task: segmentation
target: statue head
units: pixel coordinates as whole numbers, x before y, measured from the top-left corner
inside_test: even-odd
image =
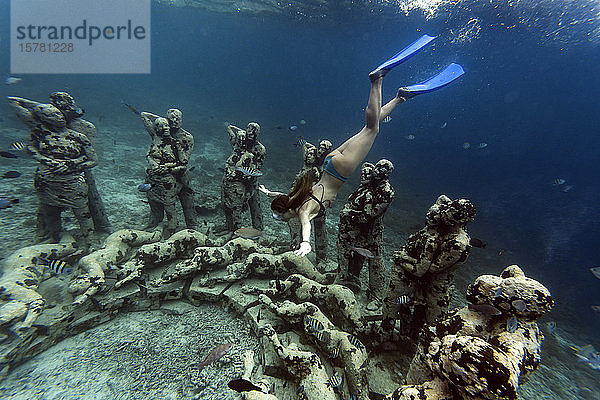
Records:
[[[166,117],[168,121],[171,128],[177,130],[181,128],[182,124],[182,117],[183,119],[182,112],[178,109],[172,108],[167,111],[167,113]]]
[[[247,125],[246,134],[247,143],[251,145],[255,143],[257,140],[258,135],[260,132],[260,125],[255,122],[251,122]]]
[[[312,166],[316,163],[317,157],[317,148],[313,145],[307,142],[304,146],[304,157],[303,161],[305,166]]]
[[[372,163],[366,162],[362,164],[361,171],[361,176],[360,180],[362,185],[369,183],[373,174],[374,168],[375,167]]]
[[[463,225],[474,220],[476,209],[474,205],[467,199],[462,199],[452,200],[444,195],[442,195],[437,198],[435,205],[431,206],[426,215],[426,223],[430,226],[450,226]]]
[[[164,138],[170,136],[170,127],[169,122],[166,118],[160,117],[155,119],[154,124],[154,128],[155,134],[159,137]]]
[[[374,167],[373,174],[373,178],[377,180],[384,180],[388,179],[394,168],[392,162],[386,159],[382,159],[377,162]]]
[[[67,123],[63,114],[58,108],[51,104],[40,104],[35,106],[32,110],[33,115],[38,121],[47,126],[52,130],[65,128]]]
[[[50,94],[50,103],[61,111],[67,121],[83,116],[85,111],[77,106],[73,98],[69,93],[65,92],[54,92]]]
[[[324,158],[324,156],[331,152],[332,144],[329,140],[323,140],[319,143],[318,150],[318,157],[320,158]]]

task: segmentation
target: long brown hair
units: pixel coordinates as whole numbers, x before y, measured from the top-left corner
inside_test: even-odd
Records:
[[[309,172],[302,175],[296,182],[290,193],[287,195],[279,195],[275,197],[271,203],[271,209],[278,214],[282,214],[291,209],[295,210],[303,204],[309,196],[312,191],[312,187],[315,179],[314,174]]]

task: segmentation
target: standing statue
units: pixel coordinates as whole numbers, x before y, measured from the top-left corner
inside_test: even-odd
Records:
[[[385,332],[392,332],[396,320],[400,320],[400,334],[416,339],[424,323],[432,324],[437,317],[447,310],[450,303],[451,289],[453,281],[453,272],[467,259],[470,249],[470,238],[465,229],[466,224],[473,221],[476,213],[476,207],[467,199],[452,200],[442,194],[426,214],[426,226],[408,238],[406,244],[394,253],[394,262],[383,308],[383,316],[382,327]]]
[[[182,112],[176,109],[170,109],[167,113],[167,119],[144,111],[140,114],[146,129],[152,139],[147,155],[148,167],[146,171],[146,183],[150,184],[150,190],[146,192],[151,211],[151,216],[148,228],[154,228],[161,222],[166,214],[167,222],[163,230],[163,237],[169,237],[176,231],[178,223],[175,208],[177,200],[181,202],[187,227],[191,229],[196,229],[195,213],[193,201],[193,191],[189,186],[189,180],[186,173],[189,160],[194,143],[193,135],[181,128]]]
[[[261,170],[265,159],[266,149],[257,139],[260,132],[260,124],[251,121],[245,130],[232,125],[227,125],[227,131],[233,151],[226,163],[222,183],[221,200],[226,219],[225,231],[234,231],[242,226],[242,215],[249,207],[252,223],[252,227],[259,230],[263,229],[263,217],[258,193],[258,177],[262,174]]]
[[[386,283],[387,278],[383,261],[383,218],[394,197],[394,191],[389,181],[389,177],[393,169],[393,165],[389,160],[383,159],[374,164],[364,163],[361,169],[361,182],[358,188],[349,196],[348,201],[340,213],[340,219],[337,242],[338,254],[338,262],[342,277],[341,282],[355,292],[360,292],[360,272],[366,258],[369,268],[369,299],[371,300],[367,306],[367,310],[374,311],[380,308],[385,295]]]
[[[94,230],[93,222],[88,207],[88,187],[85,180],[85,171],[97,165],[97,157],[91,142],[85,134],[67,128],[66,119],[59,109],[50,104],[44,104],[16,98],[9,98],[10,105],[17,109],[17,115],[31,127],[31,144],[26,148],[40,164],[34,176],[34,185],[39,201],[36,233],[38,241],[58,242],[61,229],[61,210],[71,209],[80,225],[79,247],[87,249],[91,243],[91,235]]]
[[[84,110],[77,106],[72,96],[66,92],[54,92],[50,94],[50,103],[62,112],[67,128],[85,135],[93,145],[97,131],[94,124],[82,118],[84,114]],[[88,206],[96,232],[109,233],[111,229],[107,214],[102,200],[96,186],[95,180],[91,168],[84,169],[84,177],[87,188]],[[29,126],[31,126],[31,110],[37,105],[43,104],[33,101],[16,97],[9,97],[8,101],[15,111],[18,117],[22,120]]]

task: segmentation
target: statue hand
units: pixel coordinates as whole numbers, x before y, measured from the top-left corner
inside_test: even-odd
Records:
[[[296,250],[295,249],[294,254],[301,257],[306,255],[311,252],[312,249],[310,243],[305,241],[304,241],[300,243],[300,247]]]

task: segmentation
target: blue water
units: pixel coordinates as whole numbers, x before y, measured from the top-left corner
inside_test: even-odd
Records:
[[[496,274],[505,266],[515,262],[550,289],[558,303],[550,318],[600,348],[596,333],[600,327],[600,317],[589,307],[600,303],[600,283],[587,269],[600,263],[600,175],[599,50],[595,3],[551,2],[510,8],[503,3],[448,6],[428,20],[417,10],[407,16],[388,3],[348,4],[336,1],[331,8],[316,12],[311,1],[304,17],[292,12],[279,15],[246,12],[214,13],[199,8],[152,5],[152,75],[27,75],[19,85],[1,87],[1,93],[43,100],[51,90],[67,89],[87,108],[89,117],[102,129],[98,116],[114,125],[141,128],[138,121],[120,104],[121,98],[141,109],[159,111],[175,106],[184,111],[184,127],[194,133],[197,145],[220,131],[225,120],[242,126],[253,119],[262,125],[261,141],[269,148],[265,168],[297,170],[300,163],[292,145],[300,134],[313,143],[325,137],[337,145],[361,128],[369,87],[368,72],[423,33],[439,36],[431,47],[392,71],[384,80],[384,101],[395,95],[397,87],[422,81],[451,62],[459,62],[467,72],[460,81],[440,91],[415,98],[393,111],[391,123],[384,124],[367,160],[390,159],[396,167],[391,180],[397,195],[390,213],[405,211],[423,215],[439,194],[468,198],[478,207],[477,220],[469,226],[469,233],[488,242],[488,248],[479,251],[477,270]],[[451,44],[454,32],[472,18],[481,20],[481,32],[472,40]],[[8,73],[8,15],[1,15],[0,63]],[[565,194],[551,183],[559,176],[575,187]],[[387,223],[386,234],[393,235],[411,229]],[[565,10],[565,28],[555,33],[557,17]],[[301,118],[308,122],[292,134],[286,126],[299,124]],[[0,103],[1,115],[10,115],[9,107]],[[411,142],[403,137],[411,133],[416,137]],[[476,148],[481,141],[489,145],[483,149]],[[294,3],[294,10],[302,9],[302,3]],[[507,250],[502,257],[496,255],[501,248]],[[281,178],[282,189],[290,183]],[[18,125],[7,116],[7,124]],[[464,141],[472,146],[463,150]],[[117,142],[129,140],[123,135]]]

